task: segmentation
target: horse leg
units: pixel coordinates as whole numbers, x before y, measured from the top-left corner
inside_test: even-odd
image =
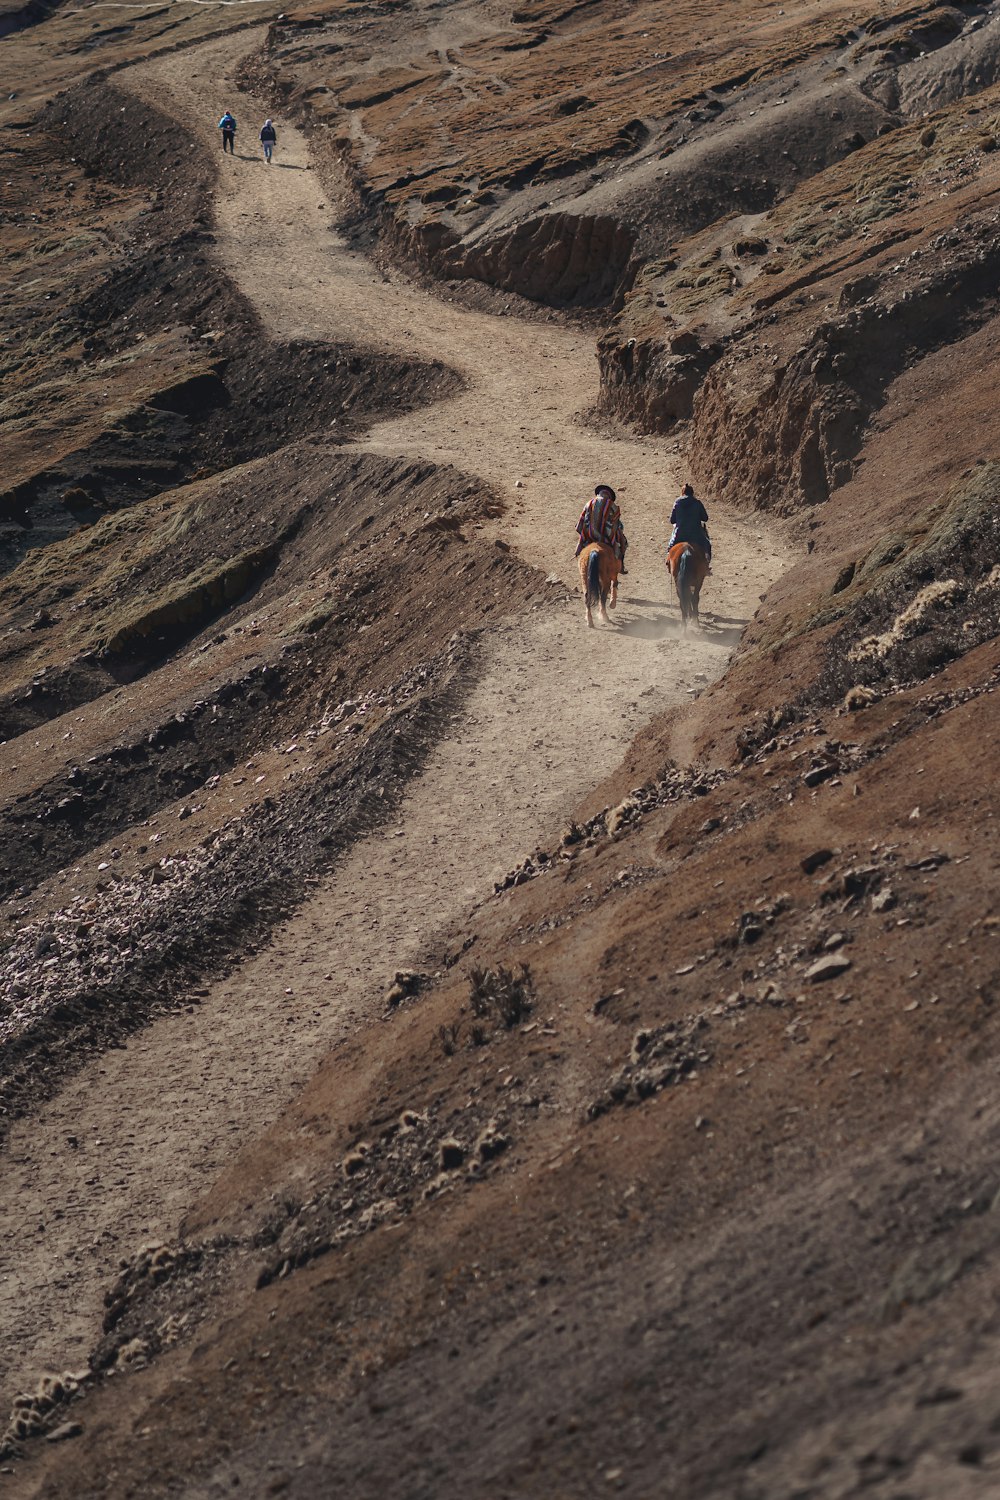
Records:
[[[692,612],[695,622],[700,626],[700,595],[708,570],[707,562],[696,576],[692,590]]]
[[[686,602],[686,630],[696,626],[698,619],[698,590],[695,581],[689,578]]]
[[[599,595],[599,601],[600,617],[603,624],[608,624],[610,623],[607,611],[607,606],[609,590],[613,586],[608,579],[602,577]]]

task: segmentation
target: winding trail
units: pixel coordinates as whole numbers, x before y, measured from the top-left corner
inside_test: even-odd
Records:
[[[57,1098],[12,1132],[0,1197],[0,1324],[5,1330],[0,1387],[45,1365],[77,1365],[97,1335],[103,1294],[119,1260],[151,1237],[170,1236],[221,1166],[275,1117],[330,1045],[380,1010],[386,979],[417,956],[435,931],[457,920],[580,800],[583,745],[596,784],[647,720],[722,672],[743,623],[791,555],[757,520],[712,514],[718,567],[707,602],[720,613],[700,637],[680,640],[662,558],[667,506],[680,476],[656,442],[599,436],[580,425],[576,414],[597,395],[593,340],[559,323],[529,323],[467,311],[395,276],[385,279],[336,232],[336,210],[312,169],[303,135],[278,119],[279,150],[270,169],[247,149],[264,115],[260,105],[221,82],[263,33],[242,32],[135,67],[115,79],[174,115],[185,131],[197,120],[203,149],[220,150],[213,127],[223,101],[239,117],[241,154],[220,162],[215,259],[251,299],[271,337],[347,340],[446,362],[467,382],[461,395],[375,427],[360,445],[368,450],[450,463],[494,486],[511,506],[501,521],[482,525],[505,536],[529,563],[575,584],[574,527],[580,504],[598,478],[616,484],[632,544],[629,575],[614,626],[587,633],[579,599],[498,629],[488,637],[486,669],[457,723],[408,793],[396,824],[362,841],[264,950],[215,987],[194,1014],[162,1019],[67,1083]]]

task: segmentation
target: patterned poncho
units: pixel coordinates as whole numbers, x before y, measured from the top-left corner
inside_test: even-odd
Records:
[[[577,526],[577,530],[583,542],[602,542],[620,554],[620,548],[626,544],[622,526],[620,510],[616,501],[605,495],[595,495],[584,507]]]

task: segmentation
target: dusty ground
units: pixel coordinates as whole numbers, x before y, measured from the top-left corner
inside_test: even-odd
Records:
[[[175,5],[128,17],[64,11],[8,35],[30,83],[0,107],[17,188],[6,207],[8,323],[32,334],[3,351],[12,470],[0,503],[3,554],[0,1099],[5,1118],[0,1268],[4,1393],[21,1389],[1,1463],[12,1493],[42,1495],[675,1496],[699,1500],[982,1497],[996,1492],[997,807],[1000,435],[994,406],[997,27],[988,7],[744,6],[709,18],[696,6],[358,6],[338,0],[247,30],[245,13]],[[665,507],[691,461],[708,486],[718,560],[700,636],[680,638],[661,563]],[[614,624],[586,632],[570,554],[576,511],[598,477],[617,485],[634,547]],[[213,123],[226,103],[241,120],[240,154],[223,160]],[[279,124],[272,168],[251,147],[265,112]],[[660,434],[594,428],[595,406]],[[43,1368],[76,1372],[63,1390],[34,1386]]]
[[[572,546],[576,512],[598,476],[611,475],[619,490],[632,542],[629,579],[612,627],[588,634],[575,598],[489,632],[476,686],[388,827],[356,847],[258,957],[201,998],[196,1013],[159,1021],[62,1090],[50,1107],[10,1133],[8,1161],[16,1173],[4,1198],[6,1371],[16,1379],[29,1360],[57,1365],[90,1343],[114,1259],[151,1238],[167,1236],[237,1142],[273,1118],[309,1075],[321,1051],[380,1015],[385,987],[539,841],[550,840],[583,793],[603,776],[643,723],[720,673],[761,589],[788,563],[790,548],[755,522],[717,512],[712,525],[718,556],[731,559],[706,597],[706,630],[681,639],[662,556],[669,502],[679,487],[677,460],[651,444],[590,433],[577,418],[596,393],[592,343],[583,332],[477,314],[434,299],[399,277],[386,282],[341,240],[300,133],[281,121],[280,149],[270,170],[245,148],[220,171],[213,256],[235,279],[273,339],[356,340],[450,366],[464,378],[463,394],[372,430],[363,443],[372,452],[454,465],[508,495],[509,512],[478,527],[507,540],[532,565],[576,585]],[[118,82],[186,120],[211,118],[220,76],[235,70],[249,37],[185,50],[119,75]],[[229,107],[248,125],[263,109],[229,86]],[[275,401],[297,400],[293,390],[277,389]]]

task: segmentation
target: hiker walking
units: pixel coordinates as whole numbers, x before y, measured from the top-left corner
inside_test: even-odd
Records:
[[[270,164],[272,159],[272,153],[277,141],[276,132],[272,122],[268,117],[261,129],[259,138],[262,145],[265,162]]]
[[[235,117],[227,110],[218,122],[218,127],[222,134],[222,143],[224,154],[228,146],[230,154],[234,154],[234,142],[237,125]]]

